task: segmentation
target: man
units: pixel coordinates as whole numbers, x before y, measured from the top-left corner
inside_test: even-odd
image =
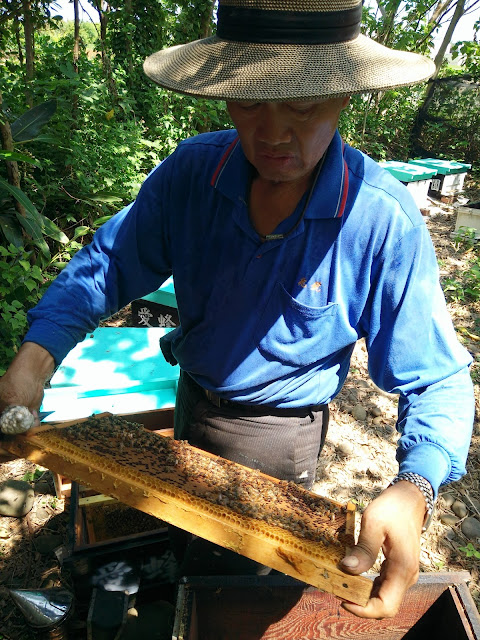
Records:
[[[262,471],[311,486],[327,426],[329,401],[338,393],[345,379],[356,339],[366,339],[371,377],[382,389],[399,394],[399,474],[364,512],[359,543],[342,562],[343,569],[356,575],[371,567],[382,547],[386,557],[372,597],[365,608],[347,603],[346,608],[360,616],[378,618],[394,615],[418,574],[420,536],[439,486],[463,475],[473,420],[473,393],[468,371],[470,356],[457,342],[438,281],[435,254],[421,216],[405,188],[367,157],[344,144],[335,128],[351,94],[422,82],[433,73],[433,64],[422,56],[387,49],[359,34],[361,4],[356,1],[224,0],[219,4],[217,36],[153,54],[145,63],[146,73],[162,86],[190,94],[226,100],[236,130],[201,135],[185,142],[147,178],[136,200],[97,232],[91,245],[77,254],[29,316],[31,326],[22,348],[0,384],[3,405],[24,405],[35,411],[40,405],[44,381],[69,350],[104,318],[132,300],[156,289],[173,272],[181,327],[168,334],[161,347],[167,359],[182,368],[176,407],[175,436]]]

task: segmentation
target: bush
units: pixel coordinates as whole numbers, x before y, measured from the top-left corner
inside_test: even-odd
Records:
[[[44,272],[36,265],[31,266],[32,251],[28,251],[10,244],[7,248],[0,245],[0,376],[4,373],[9,363],[16,353],[27,328],[27,311],[35,305],[43,294],[52,278],[47,279]]]

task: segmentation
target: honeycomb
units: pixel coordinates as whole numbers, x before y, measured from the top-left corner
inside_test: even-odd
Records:
[[[338,569],[338,563],[345,554],[345,548],[354,544],[352,528],[347,525],[347,506],[309,492],[292,482],[277,480],[256,471],[193,447],[186,442],[164,437],[116,416],[108,414],[91,418],[68,426],[41,427],[29,435],[15,436],[17,443],[11,450],[19,455],[36,460],[52,469],[157,517],[259,561],[265,556],[267,564],[339,595],[349,589],[349,599],[364,605],[371,587],[370,581],[362,577],[346,575]],[[351,595],[357,584],[361,593],[356,601]]]

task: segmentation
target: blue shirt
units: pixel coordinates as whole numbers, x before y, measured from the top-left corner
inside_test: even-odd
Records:
[[[293,231],[285,238],[262,242],[249,221],[247,202],[251,171],[234,130],[201,135],[186,141],[147,178],[136,200],[98,230],[91,244],[78,253],[50,287],[39,305],[29,313],[31,327],[25,339],[41,344],[60,362],[69,350],[104,318],[133,300],[155,290],[173,273],[181,327],[169,334],[171,356],[203,386],[237,402],[292,407],[329,403],[343,386],[356,340],[365,338],[369,356],[369,372],[374,382],[385,391],[400,394],[398,427],[402,434],[397,455],[401,470],[419,473],[428,479],[436,492],[440,483],[456,480],[464,473],[473,420],[473,394],[468,368],[471,358],[457,340],[439,283],[435,253],[424,220],[404,186],[365,155],[344,144],[336,132],[308,204],[304,197],[290,217],[281,223],[274,233]]]

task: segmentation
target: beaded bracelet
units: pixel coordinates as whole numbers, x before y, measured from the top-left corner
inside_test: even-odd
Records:
[[[421,532],[425,532],[430,524],[434,512],[435,500],[432,486],[431,486],[430,482],[420,475],[412,472],[405,472],[398,475],[390,482],[390,486],[395,484],[400,481],[404,480],[413,484],[421,491],[425,499],[427,509],[425,518]]]

